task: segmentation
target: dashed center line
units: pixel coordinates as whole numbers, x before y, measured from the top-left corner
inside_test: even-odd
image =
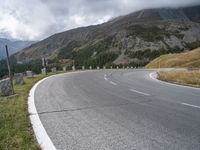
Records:
[[[104,78],[107,82],[108,79],[106,74],[103,76],[105,77]]]
[[[190,104],[186,103],[180,103],[183,105],[192,107],[197,108],[199,108],[200,110],[200,106]]]
[[[140,94],[147,96],[150,96],[150,94],[142,92],[132,89],[130,89],[130,91]]]
[[[108,79],[105,77],[104,78],[107,82]]]
[[[117,85],[117,83],[110,81],[111,84],[116,85]]]

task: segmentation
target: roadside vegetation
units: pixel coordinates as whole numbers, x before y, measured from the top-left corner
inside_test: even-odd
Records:
[[[159,57],[150,62],[146,67],[149,68],[174,68],[199,68],[200,66],[200,48],[198,48],[193,50],[180,53],[174,54],[170,54],[162,55]]]
[[[25,84],[21,85],[14,85],[14,87],[16,95],[9,97],[0,97],[0,149],[3,150],[39,150],[40,148],[36,141],[35,141],[33,132],[31,124],[29,120],[28,105],[27,106],[28,95],[31,88],[36,82],[47,76],[41,75],[35,75],[34,77],[30,78],[24,78],[25,82]],[[53,73],[49,74],[47,75],[53,75],[51,74]]]
[[[158,76],[156,77],[160,80],[169,82],[178,84],[185,85],[189,86],[198,87],[200,88],[200,70],[175,70],[177,71],[173,70],[175,71],[161,71],[157,73]]]
[[[39,59],[33,60],[32,61],[20,64],[18,64],[16,59],[12,56],[10,57],[11,69],[13,73],[20,73],[24,72],[28,70],[30,70],[37,74],[39,74],[41,72],[42,64],[42,60]],[[0,79],[4,77],[6,77],[6,75],[8,75],[7,63],[5,59],[1,60],[0,61]]]
[[[172,54],[168,54],[162,55],[159,57],[155,59],[145,66],[148,68],[188,68],[186,69],[169,71],[162,71],[158,72],[158,79],[169,82],[178,84],[192,86],[196,87],[200,87],[200,48],[197,48],[193,50],[180,53]]]

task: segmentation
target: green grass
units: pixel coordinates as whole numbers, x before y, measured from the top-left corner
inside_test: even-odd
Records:
[[[31,124],[29,120],[28,106],[27,103],[28,95],[30,90],[35,83],[45,77],[47,77],[43,75],[36,75],[32,78],[24,78],[25,80],[25,84],[23,85],[14,85],[15,92],[17,95],[10,97],[0,97],[0,150],[39,150],[40,148],[36,141],[35,141],[33,132]],[[52,75],[53,73],[49,74],[47,75]]]

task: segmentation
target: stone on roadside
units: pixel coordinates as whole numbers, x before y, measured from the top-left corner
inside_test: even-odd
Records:
[[[46,76],[47,70],[46,68],[42,68],[41,70],[42,74],[45,74]]]
[[[53,72],[56,72],[57,71],[56,67],[55,67],[51,68],[52,73]]]
[[[20,84],[20,85],[24,84],[23,73],[15,73],[14,76],[15,84]]]
[[[33,72],[31,71],[26,71],[26,76],[29,77],[33,77]]]
[[[12,95],[12,88],[11,83],[9,78],[1,80],[0,81],[0,96],[8,96]]]

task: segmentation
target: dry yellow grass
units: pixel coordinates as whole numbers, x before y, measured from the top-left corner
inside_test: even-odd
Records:
[[[200,48],[198,48],[191,51],[189,51],[177,54],[169,54],[163,55],[157,58],[148,64],[146,67],[151,68],[157,68],[162,67],[160,68],[165,68],[188,67],[200,67]]]
[[[156,74],[158,74],[157,78],[161,80],[169,82],[178,84],[191,86],[196,87],[200,87],[200,70],[191,71],[189,70],[179,70],[175,71],[161,71]]]

